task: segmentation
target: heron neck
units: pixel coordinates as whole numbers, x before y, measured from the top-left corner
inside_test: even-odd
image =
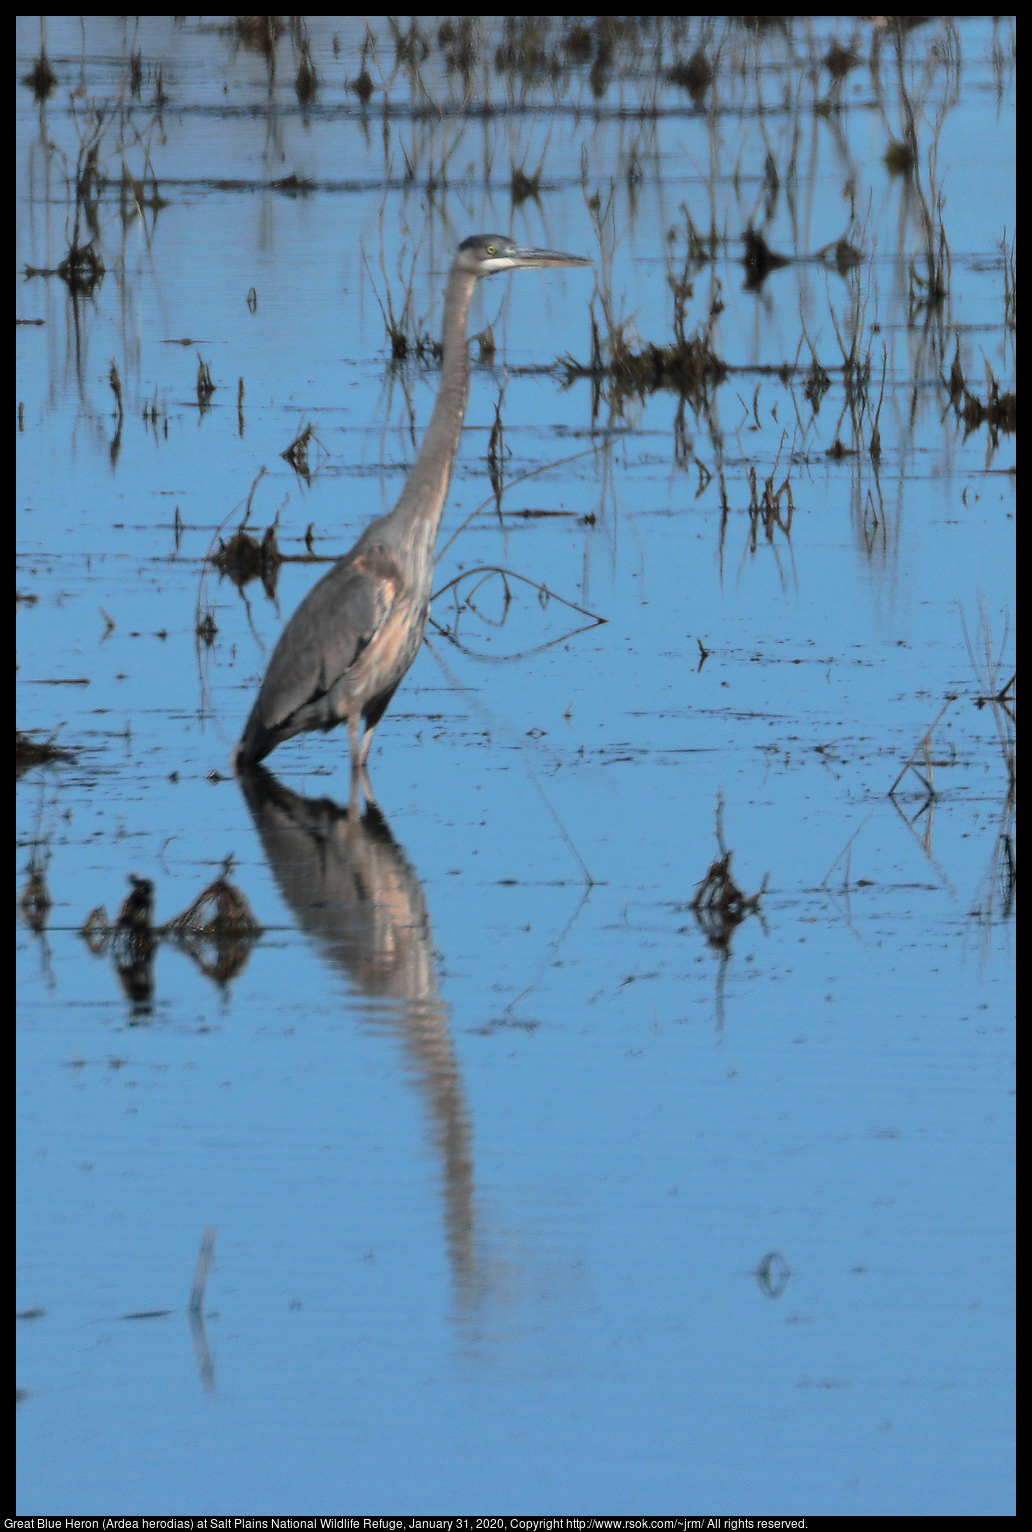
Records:
[[[470,369],[466,335],[468,310],[477,277],[453,266],[447,283],[443,322],[443,358],[436,402],[407,483],[391,517],[400,534],[401,552],[412,555],[413,568],[430,576],[432,551],[445,504],[468,400]]]

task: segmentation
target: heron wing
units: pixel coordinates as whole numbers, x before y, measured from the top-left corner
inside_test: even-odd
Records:
[[[282,727],[301,709],[319,701],[351,669],[387,621],[403,587],[403,579],[393,559],[352,553],[337,562],[306,596],[283,629],[257,700],[263,723],[268,730]]]

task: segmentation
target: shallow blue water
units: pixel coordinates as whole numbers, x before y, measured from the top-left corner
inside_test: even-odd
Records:
[[[19,924],[19,1312],[19,1513],[582,1512],[1005,1514],[1012,1508],[1012,943],[1005,861],[1012,829],[1008,777],[978,648],[980,592],[1002,686],[1013,606],[1013,437],[963,428],[942,382],[957,351],[972,394],[1015,386],[999,240],[1014,229],[1012,33],[981,20],[918,29],[906,44],[924,154],[935,140],[952,258],[948,304],[916,311],[907,267],[922,251],[916,192],[881,162],[901,105],[888,66],[849,74],[843,111],[815,115],[807,63],[845,23],[753,40],[733,28],[683,39],[725,49],[719,113],[660,82],[656,122],[628,113],[655,72],[614,73],[597,99],[579,71],[490,122],[413,117],[416,85],[400,71],[385,150],[380,92],[365,115],[343,82],[361,67],[357,23],[309,23],[321,92],[301,108],[287,37],[271,92],[263,60],[193,21],[49,18],[46,43],[60,86],[43,108],[19,85],[19,265],[53,270],[66,252],[75,193],[68,180],[92,102],[109,102],[96,215],[105,281],[76,302],[57,277],[21,281],[19,391],[20,654],[18,727],[57,736],[77,760],[21,779],[18,888],[34,855],[53,902],[44,922]],[[483,285],[470,331],[494,324],[496,360],[478,367],[441,543],[488,503],[440,560],[440,585],[475,565],[502,565],[606,620],[599,627],[529,586],[484,588],[453,641],[432,634],[379,729],[370,764],[383,820],[347,826],[346,741],[302,737],[269,758],[281,787],[249,807],[227,763],[277,632],[320,568],[285,563],[275,601],[201,571],[204,553],[238,524],[258,469],[251,526],[277,525],[282,551],[339,554],[400,489],[437,385],[432,368],[389,369],[377,296],[413,277],[414,313],[430,331],[451,248],[470,229],[493,226],[594,257],[642,341],[671,338],[666,252],[683,261],[683,202],[730,241],[695,275],[689,328],[713,318],[713,346],[730,366],[803,369],[731,373],[685,421],[691,450],[676,452],[674,395],[593,412],[590,380],[563,385],[557,357],[589,357],[591,273],[528,273]],[[118,910],[131,872],[154,882],[158,923],[185,911],[232,853],[231,877],[265,931],[219,979],[211,955],[159,943],[141,1000],[78,932],[90,909]],[[803,257],[841,235],[851,180],[868,259],[853,276],[801,259],[745,292],[736,240],[768,200],[770,247]],[[867,415],[854,441],[835,328],[846,342],[857,326],[885,385],[876,462]],[[693,910],[695,892],[722,848],[742,894],[761,898],[739,923]],[[120,214],[120,163],[141,175],[144,145],[167,206]],[[750,514],[750,472],[793,489],[771,534]],[[499,524],[485,457],[501,388],[508,487]],[[509,166],[545,153],[542,199],[511,207]],[[204,1229],[218,1230],[200,1317],[186,1307]],[[899,772],[943,707],[929,750],[935,795]],[[307,420],[316,430],[308,484],[279,456]],[[830,375],[817,415],[803,392],[811,344]],[[454,133],[448,192],[427,198],[427,171]],[[601,250],[584,192],[614,196]],[[139,46],[146,68],[140,106],[126,94],[127,58]],[[20,21],[19,78],[39,49],[38,24]],[[219,385],[206,412],[196,402],[198,353]],[[314,183],[303,196],[267,187],[291,172]],[[209,609],[219,630],[210,650],[194,634]],[[148,108],[159,59],[168,103]]]

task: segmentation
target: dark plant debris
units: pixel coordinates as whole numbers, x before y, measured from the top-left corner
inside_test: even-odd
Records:
[[[131,873],[129,879],[131,888],[112,927],[102,906],[92,909],[78,931],[92,954],[99,956],[109,950],[125,994],[138,1008],[149,1008],[154,986],[154,958],[161,942],[170,942],[188,954],[206,976],[223,986],[240,973],[262,931],[241,891],[228,881],[233,859],[228,857],[221,874],[206,887],[186,910],[163,926],[154,926],[154,883]]]
[[[16,778],[23,776],[26,772],[39,766],[61,763],[74,763],[77,757],[75,751],[53,744],[53,737],[46,740],[35,740],[28,734],[16,730]]]

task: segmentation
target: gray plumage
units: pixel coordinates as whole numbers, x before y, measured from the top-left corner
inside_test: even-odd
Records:
[[[452,262],[445,295],[442,372],[435,406],[410,476],[393,512],[370,523],[350,552],[336,562],[305,597],[283,629],[233,760],[239,769],[258,763],[279,744],[301,732],[332,729],[344,721],[349,727],[352,776],[363,774],[374,730],[420,647],[428,613],[433,571],[433,550],[449,486],[467,403],[470,371],[466,333],[468,309],[478,278],[505,270],[586,265],[585,259],[548,250],[525,249],[503,235],[478,235],[462,242]],[[359,741],[360,720],[366,728]]]

